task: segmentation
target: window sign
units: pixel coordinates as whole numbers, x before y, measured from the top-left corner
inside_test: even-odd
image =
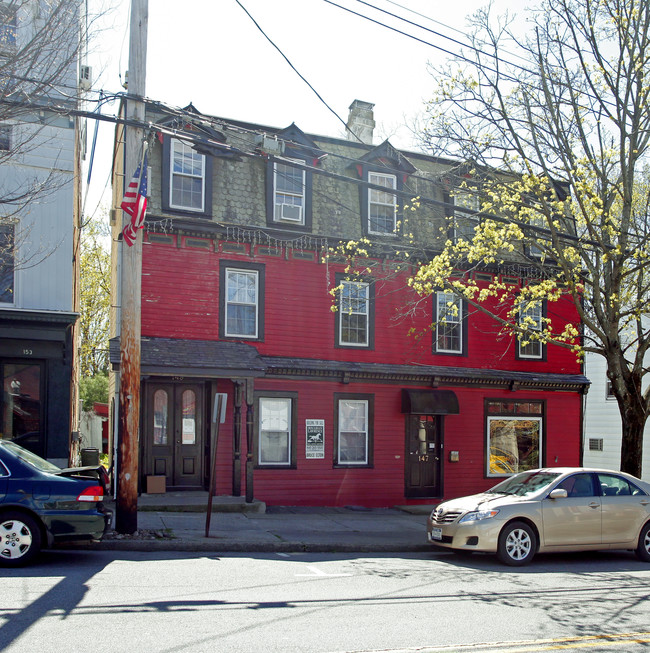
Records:
[[[306,459],[324,459],[324,429],[325,421],[318,419],[306,419]]]

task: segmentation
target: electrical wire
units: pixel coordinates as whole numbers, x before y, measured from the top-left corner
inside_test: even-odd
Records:
[[[347,124],[323,98],[315,89],[311,83],[299,72],[284,53],[266,33],[239,0],[235,0],[235,1],[251,20],[266,39],[280,54],[291,68],[312,91],[323,105],[347,128]],[[361,139],[355,134],[354,135],[361,143]]]

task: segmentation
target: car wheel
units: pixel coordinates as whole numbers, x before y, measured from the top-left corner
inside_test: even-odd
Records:
[[[643,561],[650,562],[650,521],[642,527],[638,543],[636,550],[636,554],[639,559]]]
[[[500,533],[497,552],[497,557],[502,563],[513,566],[523,565],[531,562],[536,552],[536,537],[534,532],[531,527],[522,522],[512,522],[504,527]]]
[[[31,516],[21,513],[8,513],[0,514],[0,565],[9,566],[18,566],[27,563],[37,555],[41,547],[41,532],[38,524]]]

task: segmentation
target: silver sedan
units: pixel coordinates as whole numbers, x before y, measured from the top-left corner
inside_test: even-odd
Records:
[[[609,470],[578,468],[547,468],[523,472],[510,477],[483,493],[443,502],[434,509],[428,519],[427,532],[429,543],[455,550],[495,553],[501,562],[510,565],[522,565],[531,561],[537,552],[559,552],[613,549],[634,550],[641,560],[650,562],[650,484],[627,474]]]

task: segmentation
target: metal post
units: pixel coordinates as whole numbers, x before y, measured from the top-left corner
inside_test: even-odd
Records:
[[[246,379],[246,430],[247,444],[246,467],[246,503],[252,503],[254,496],[253,478],[254,474],[253,453],[254,417],[254,379]]]
[[[234,381],[234,400],[233,423],[233,477],[232,488],[233,496],[241,496],[241,414],[242,392],[242,383],[239,381]]]
[[[128,247],[122,240],[120,361],[119,426],[118,466],[116,505],[116,530],[121,533],[134,533],[137,529],[137,507],[140,399],[140,327],[142,244],[142,235],[140,232],[133,247]],[[144,122],[144,104],[140,100],[145,94],[147,34],[148,26],[148,0],[131,0],[131,11],[128,82],[128,99],[126,105],[127,119]],[[125,181],[129,182],[137,166],[144,133],[142,129],[129,126],[126,133]],[[123,214],[123,227],[131,217]]]

